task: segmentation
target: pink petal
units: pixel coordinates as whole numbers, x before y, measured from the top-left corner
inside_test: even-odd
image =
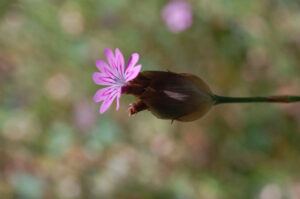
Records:
[[[93,77],[92,77],[95,84],[102,85],[114,85],[115,83],[115,82],[111,77],[106,74],[101,73],[97,72],[94,72],[93,75]]]
[[[96,63],[97,68],[103,73],[106,73],[107,70],[111,70],[110,69],[108,65],[105,61],[101,60],[97,60]]]
[[[114,87],[107,87],[105,88],[100,89],[95,93],[94,97],[94,101],[96,102],[98,102],[102,101],[110,95],[115,89]]]
[[[97,60],[96,63],[97,68],[103,73],[108,75],[106,76],[109,76],[114,79],[119,78],[118,76],[120,76],[115,74],[114,73],[107,63],[105,61],[101,60]]]
[[[129,71],[128,70],[128,74],[126,70],[126,80],[127,82],[135,78],[139,73],[141,69],[142,65],[139,65],[133,68]]]
[[[115,57],[112,50],[108,48],[106,49],[104,50],[106,51],[104,51],[109,64],[111,67],[112,71],[117,71],[116,63],[115,58]]]
[[[135,66],[139,59],[139,54],[137,53],[133,53],[129,59],[127,65],[126,69],[126,73],[130,71],[131,71],[131,69]]]
[[[121,96],[121,89],[119,89],[117,96],[117,98],[116,103],[117,101],[116,110],[120,109],[119,108],[119,100]]]
[[[111,105],[117,95],[117,91],[116,93],[117,90],[113,90],[115,91],[113,92],[105,99],[100,108],[100,114],[103,114]]]
[[[124,67],[125,63],[123,55],[119,49],[117,47],[115,51],[116,58],[117,68],[119,72],[120,75],[123,75],[124,73]]]

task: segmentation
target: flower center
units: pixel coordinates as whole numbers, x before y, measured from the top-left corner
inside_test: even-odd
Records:
[[[114,79],[115,83],[116,81],[116,85],[121,86],[122,86],[127,83],[126,82],[126,81],[124,77],[122,75],[121,77],[115,78]]]

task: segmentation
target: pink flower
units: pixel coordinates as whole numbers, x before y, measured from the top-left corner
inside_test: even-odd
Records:
[[[182,0],[171,0],[164,8],[162,12],[162,16],[169,30],[174,33],[178,33],[183,31],[191,26],[192,22],[192,10],[189,4],[185,2]]]
[[[103,114],[111,105],[115,98],[117,98],[117,102],[116,109],[117,111],[119,108],[119,101],[121,94],[121,90],[124,85],[129,81],[134,79],[139,73],[141,69],[142,65],[136,65],[140,56],[136,53],[133,53],[128,61],[125,70],[125,63],[123,55],[119,49],[117,48],[114,55],[112,49],[105,49],[105,53],[108,64],[102,60],[97,60],[96,65],[100,72],[95,72],[93,75],[93,80],[97,85],[109,86],[98,90],[94,96],[94,101],[99,102],[103,101],[103,102],[100,108],[100,114]]]

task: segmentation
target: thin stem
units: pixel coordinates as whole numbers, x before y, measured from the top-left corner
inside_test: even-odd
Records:
[[[256,103],[260,102],[269,103],[287,103],[300,102],[300,96],[287,96],[289,95],[283,96],[277,96],[259,97],[229,97],[214,95],[215,105],[219,104],[228,103]]]

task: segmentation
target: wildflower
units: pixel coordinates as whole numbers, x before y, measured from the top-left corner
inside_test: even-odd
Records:
[[[100,72],[95,72],[93,75],[93,81],[99,85],[108,86],[97,91],[94,97],[94,102],[99,102],[103,101],[100,110],[100,114],[103,114],[111,105],[115,98],[117,98],[117,102],[116,109],[119,110],[119,100],[121,96],[121,88],[128,82],[136,77],[140,71],[142,66],[140,65],[136,65],[140,56],[136,53],[133,53],[128,61],[126,65],[126,70],[125,67],[125,63],[123,55],[118,48],[115,51],[115,56],[111,49],[105,49],[105,53],[108,64],[102,60],[97,60],[96,65]]]
[[[158,71],[145,71],[140,73],[141,65],[136,65],[140,56],[136,53],[132,54],[125,69],[125,65],[123,56],[119,49],[115,49],[115,56],[111,49],[106,49],[105,52],[109,65],[105,61],[99,60],[95,63],[101,72],[94,72],[93,79],[96,84],[108,86],[97,91],[94,97],[94,101],[98,102],[103,101],[100,110],[100,114],[104,113],[111,105],[115,98],[117,98],[117,111],[119,107],[119,99],[122,94],[132,94],[140,100],[130,105],[128,110],[130,116],[144,110],[149,110],[157,117],[163,119],[168,119],[182,121],[192,121],[201,117],[209,111],[212,106],[225,103],[251,103],[255,102],[276,103],[281,103],[300,102],[300,96],[280,96],[258,97],[226,97],[213,94],[210,89],[204,81],[195,75],[183,73],[178,73]]]
[[[189,4],[187,3],[182,0],[171,0],[164,8],[162,12],[162,17],[166,24],[169,30],[174,33],[178,33],[183,31],[190,27],[192,24],[193,19],[192,18],[192,10]]]

